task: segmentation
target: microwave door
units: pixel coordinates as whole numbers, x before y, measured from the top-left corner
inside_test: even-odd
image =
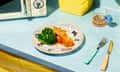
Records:
[[[7,3],[5,3],[5,4],[0,6],[0,20],[7,19],[18,18],[25,17],[24,13],[25,11],[24,7],[25,9],[23,2],[23,0],[12,0]]]
[[[11,1],[13,0],[3,0],[1,1],[0,2],[0,6],[4,5],[5,4],[10,2]]]
[[[20,0],[11,0],[11,1],[1,6],[0,7],[0,13],[7,13],[16,12],[20,12],[21,11]],[[5,0],[5,1],[6,1],[7,0]]]
[[[46,0],[12,0],[8,2],[1,5],[0,8],[0,20],[7,19],[20,18],[29,17],[42,16],[46,16],[47,11],[46,6]]]

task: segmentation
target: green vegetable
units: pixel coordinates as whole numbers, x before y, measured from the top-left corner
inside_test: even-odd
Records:
[[[37,37],[39,41],[40,41],[47,44],[52,44],[56,43],[56,36],[53,30],[54,29],[49,28],[45,27],[47,28],[44,28],[40,34],[38,34],[38,37]]]

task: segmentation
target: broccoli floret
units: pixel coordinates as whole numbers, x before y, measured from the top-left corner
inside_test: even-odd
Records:
[[[38,34],[38,40],[44,43],[48,44],[52,44],[56,43],[56,36],[53,30],[54,29],[49,28],[45,27],[47,28],[44,28],[40,34]]]

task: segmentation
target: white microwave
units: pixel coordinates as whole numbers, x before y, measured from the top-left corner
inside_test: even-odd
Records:
[[[20,18],[29,17],[42,16],[46,16],[47,11],[46,10],[46,0],[2,0],[4,1],[0,3],[0,20],[7,19]]]

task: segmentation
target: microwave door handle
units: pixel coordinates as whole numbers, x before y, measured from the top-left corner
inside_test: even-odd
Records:
[[[27,16],[28,15],[26,3],[26,0],[23,0],[24,10],[24,15]]]

